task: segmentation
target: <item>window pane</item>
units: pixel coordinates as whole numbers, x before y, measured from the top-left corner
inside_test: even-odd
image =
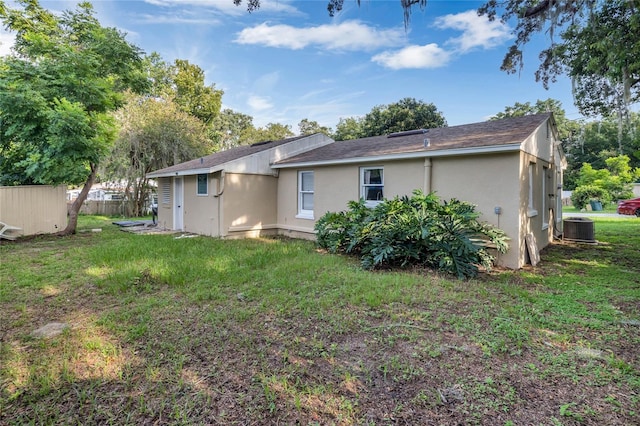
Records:
[[[369,201],[379,201],[383,199],[383,187],[381,186],[371,186],[366,188],[365,200]]]
[[[207,184],[208,183],[206,174],[199,174],[197,177],[197,194],[200,195],[206,195],[208,191]]]
[[[312,193],[303,193],[302,196],[302,210],[313,210],[314,206],[313,195]]]
[[[301,173],[301,190],[304,191],[310,191],[310,192],[314,190],[314,177],[312,172],[303,172],[305,173]]]
[[[364,175],[364,184],[382,184],[382,170],[380,169],[371,169],[369,170],[365,170]]]

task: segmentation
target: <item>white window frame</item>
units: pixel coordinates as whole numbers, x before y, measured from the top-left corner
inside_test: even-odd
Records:
[[[314,199],[315,181],[314,171],[310,170],[303,170],[298,172],[298,213],[295,218],[314,220],[314,209],[304,209],[303,197],[310,194]],[[303,190],[303,175],[311,175],[313,181],[312,190]],[[313,201],[315,202],[315,198]]]
[[[384,166],[370,166],[366,167],[360,167],[360,197],[365,200],[365,205],[370,207],[374,207],[379,204],[384,200]],[[380,170],[381,174],[381,184],[365,184],[365,176],[366,172],[372,170]],[[382,187],[382,198],[375,200],[367,200],[366,196],[367,192],[370,187]]]
[[[535,168],[536,164],[534,162],[530,162],[528,168],[528,182],[529,186],[528,203],[528,208],[527,217],[534,217],[538,215],[538,211],[535,209],[534,200],[534,187],[535,183],[534,179],[535,175]]]
[[[197,174],[196,177],[196,195],[199,196],[208,196],[209,183],[209,179],[207,174]],[[204,176],[205,190],[204,194],[200,192],[200,180],[201,176]]]

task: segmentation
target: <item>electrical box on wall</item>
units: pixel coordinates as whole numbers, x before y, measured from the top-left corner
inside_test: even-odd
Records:
[[[494,213],[497,215],[501,215],[502,211],[502,208],[498,206],[494,207]]]

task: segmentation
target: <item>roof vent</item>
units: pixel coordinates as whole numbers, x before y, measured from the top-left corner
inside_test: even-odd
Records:
[[[389,138],[393,138],[407,136],[413,135],[424,134],[428,132],[428,129],[416,129],[418,130],[413,130],[398,132],[392,133],[387,136]]]
[[[200,159],[200,164],[203,164],[204,160],[202,156]]]
[[[262,141],[254,143],[249,146],[253,147],[260,146],[268,144],[272,142],[271,140],[266,140],[268,141]]]
[[[425,138],[424,141],[424,146],[425,148],[430,146],[430,140],[429,138]]]

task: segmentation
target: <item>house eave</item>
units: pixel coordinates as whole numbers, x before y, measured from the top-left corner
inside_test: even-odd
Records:
[[[514,152],[521,150],[521,143],[514,143],[505,145],[495,146],[464,148],[413,152],[373,156],[357,157],[333,160],[326,160],[310,161],[280,164],[275,163],[270,166],[275,169],[296,168],[305,167],[352,164],[367,162],[376,162],[424,158],[453,156],[474,155],[497,153]]]
[[[219,168],[208,168],[192,169],[184,170],[169,172],[155,172],[147,174],[146,177],[151,179],[167,177],[185,176],[201,174],[208,174],[213,173]]]

